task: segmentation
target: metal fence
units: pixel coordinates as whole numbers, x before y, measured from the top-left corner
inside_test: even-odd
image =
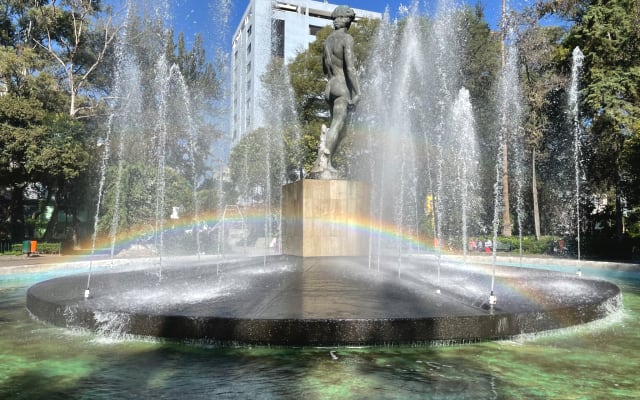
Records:
[[[13,243],[12,243],[9,241],[4,240],[0,240],[0,254],[1,254],[13,251],[12,250]]]

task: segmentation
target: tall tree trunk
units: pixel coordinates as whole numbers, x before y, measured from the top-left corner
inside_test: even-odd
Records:
[[[503,200],[503,230],[502,232],[503,236],[510,237],[512,236],[512,227],[510,215],[509,185],[508,166],[508,133],[505,129],[505,133],[503,136],[502,150],[503,166],[502,178]],[[502,69],[504,70],[506,63],[505,45],[506,35],[506,0],[502,0],[502,23],[501,58]]]
[[[536,149],[537,148],[533,147],[532,154],[532,188],[533,204],[534,224],[536,240],[540,240],[541,236],[540,227],[540,218],[538,200],[537,180],[536,169]]]

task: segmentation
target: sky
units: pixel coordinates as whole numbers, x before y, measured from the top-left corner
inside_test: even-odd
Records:
[[[226,48],[230,45],[231,37],[241,18],[250,0],[168,0],[170,11],[176,31],[183,31],[188,41],[197,33],[201,33],[206,38],[213,38],[213,42],[218,42],[216,48]],[[330,0],[329,3],[338,4],[345,4],[351,7],[365,9],[382,13],[388,7],[392,20],[401,14],[397,11],[404,6],[410,6],[414,0]],[[457,4],[467,4],[474,7],[478,2],[484,7],[486,19],[492,29],[498,29],[501,15],[501,0],[445,0]],[[439,0],[417,0],[420,13],[432,13],[437,7]],[[518,9],[531,4],[534,0],[507,0],[508,8]]]

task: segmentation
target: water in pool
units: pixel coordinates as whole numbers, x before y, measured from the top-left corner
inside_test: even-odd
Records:
[[[25,306],[26,289],[35,282],[72,272],[58,269],[46,272],[0,275],[0,398],[15,399],[242,398],[295,398],[318,399],[324,398],[517,399],[635,399],[640,389],[640,317],[640,273],[628,273],[622,278],[611,273],[607,276],[623,289],[624,310],[608,318],[585,326],[536,336],[505,341],[452,346],[337,348],[218,347],[200,343],[174,343],[141,338],[112,338],[85,332],[73,332],[41,323],[30,316]]]

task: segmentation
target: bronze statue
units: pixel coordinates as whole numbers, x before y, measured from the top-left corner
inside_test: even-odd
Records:
[[[338,179],[338,171],[332,166],[332,159],[345,133],[345,124],[348,112],[353,109],[360,99],[360,89],[356,72],[353,39],[348,30],[355,19],[355,11],[347,6],[339,6],[332,12],[332,18],[334,22],[334,30],[327,38],[324,44],[323,59],[323,69],[328,78],[325,94],[325,98],[329,104],[331,113],[331,123],[328,129],[323,125],[318,153],[318,157],[309,177],[317,179]]]

